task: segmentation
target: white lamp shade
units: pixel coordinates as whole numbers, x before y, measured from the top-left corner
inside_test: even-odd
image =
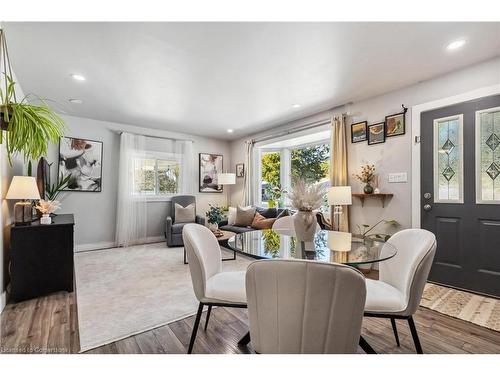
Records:
[[[347,232],[329,231],[328,233],[328,237],[327,241],[329,249],[335,251],[342,251],[346,252],[351,250],[352,234]]]
[[[36,200],[41,199],[40,195],[35,178],[28,176],[14,176],[9,187],[7,194],[5,198],[7,199],[20,200],[29,199]]]
[[[352,205],[352,195],[350,186],[334,186],[329,189],[327,197],[329,205]]]
[[[236,174],[234,173],[219,173],[217,177],[219,186],[220,185],[231,185],[236,183]]]

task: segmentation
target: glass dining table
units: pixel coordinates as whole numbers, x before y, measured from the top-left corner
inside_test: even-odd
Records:
[[[349,233],[322,230],[317,232],[311,241],[303,241],[298,238],[293,230],[279,230],[265,229],[240,233],[228,240],[228,247],[235,252],[257,259],[303,259],[343,264],[353,266],[361,266],[385,261],[394,257],[397,253],[396,247],[390,243],[364,240]],[[360,336],[359,345],[367,354],[376,354],[376,352],[364,338]],[[238,341],[238,345],[247,345],[250,341],[250,334],[248,333]]]
[[[240,233],[228,240],[228,246],[234,251],[256,259],[303,259],[345,264],[352,266],[359,266],[381,262],[394,257],[397,253],[397,249],[389,243],[373,241],[365,241],[348,233],[323,230],[317,232],[311,241],[300,241],[293,230],[281,230],[265,229]]]

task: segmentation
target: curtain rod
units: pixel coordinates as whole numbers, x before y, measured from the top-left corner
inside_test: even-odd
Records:
[[[137,133],[126,131],[117,131],[118,134],[127,133],[135,135],[140,135],[146,137],[160,139],[178,141],[189,141],[193,143],[194,143],[194,140],[190,139],[185,139],[170,137],[159,136],[149,135]]]
[[[331,117],[313,122],[304,124],[288,130],[284,130],[280,132],[267,135],[257,138],[251,139],[250,142],[255,144],[256,143],[261,142],[278,137],[293,134],[301,131],[310,129],[331,123],[332,118],[336,117],[335,115],[331,116]],[[341,114],[342,116],[346,116],[350,114],[347,112]]]

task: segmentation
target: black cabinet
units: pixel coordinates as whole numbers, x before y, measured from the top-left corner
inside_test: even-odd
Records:
[[[28,226],[11,226],[10,255],[11,299],[18,301],[33,298],[57,291],[73,292],[73,241],[74,219],[72,214],[61,214],[52,218],[52,225],[42,225],[37,221]]]

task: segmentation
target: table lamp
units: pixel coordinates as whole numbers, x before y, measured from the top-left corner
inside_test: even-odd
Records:
[[[218,184],[221,185],[232,185],[236,183],[236,174],[234,173],[219,173],[217,177]]]
[[[332,226],[335,222],[335,216],[338,216],[337,221],[336,230],[338,231],[340,227],[340,215],[342,215],[342,205],[352,205],[352,195],[350,186],[334,186],[329,189],[327,197],[329,206],[334,206],[332,217]]]
[[[30,225],[32,220],[32,204],[31,200],[37,200],[41,199],[39,191],[34,177],[26,176],[14,176],[12,180],[5,198],[11,200],[22,200],[15,203],[14,210],[15,226]]]

